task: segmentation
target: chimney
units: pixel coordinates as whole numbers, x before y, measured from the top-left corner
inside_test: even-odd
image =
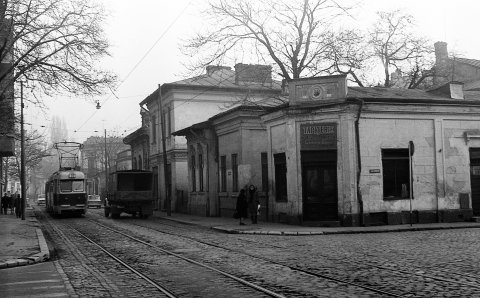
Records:
[[[273,67],[266,65],[255,65],[239,63],[235,65],[235,83],[239,85],[258,84],[265,86],[272,86],[272,76],[271,72]]]
[[[456,81],[452,81],[439,87],[428,91],[434,94],[442,95],[446,95],[450,97],[448,98],[455,99],[464,99],[464,83]]]
[[[448,77],[450,72],[450,65],[448,56],[447,43],[445,42],[439,41],[434,44],[436,61],[435,62],[435,74],[433,80],[434,85],[444,84],[449,81]]]
[[[447,44],[446,42],[439,41],[434,44],[436,60],[437,65],[438,64],[447,60],[448,59],[448,55]]]
[[[206,72],[208,76],[210,76],[215,72],[223,69],[224,70],[231,70],[231,67],[225,66],[209,65],[207,66],[206,67]]]

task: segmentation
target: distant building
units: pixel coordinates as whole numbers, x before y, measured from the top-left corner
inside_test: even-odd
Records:
[[[149,114],[147,110],[141,108],[141,118],[142,124],[140,128],[126,136],[123,140],[124,144],[130,145],[131,155],[131,169],[150,170],[149,161],[150,152],[149,135],[149,125],[152,120],[155,125],[155,119],[151,119]]]
[[[130,149],[127,145],[123,143],[123,139],[120,137],[109,137],[91,136],[83,143],[83,147],[81,151],[82,165],[82,171],[86,172],[87,182],[87,192],[94,194],[99,194],[105,191],[105,164],[107,167],[107,172],[115,171],[117,163],[117,157],[120,152]]]
[[[433,78],[433,81],[436,86],[444,84],[451,81],[458,81],[464,83],[464,90],[471,91],[480,91],[480,60],[449,56],[446,42],[439,41],[434,44],[436,61],[434,70],[435,74]]]
[[[127,149],[118,153],[117,156],[115,163],[115,170],[131,170],[132,168],[132,154],[131,149]]]

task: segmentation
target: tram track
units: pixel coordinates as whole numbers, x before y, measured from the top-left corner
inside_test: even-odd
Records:
[[[157,232],[163,233],[178,237],[186,238],[202,244],[233,252],[247,255],[250,257],[256,258],[279,266],[286,267],[290,270],[303,273],[318,278],[363,289],[381,296],[382,297],[405,297],[405,293],[398,294],[353,282],[343,279],[314,272],[272,260],[254,255],[238,250],[233,250],[229,248],[201,241],[192,237],[181,236],[177,234],[164,232],[164,231],[153,229],[147,226],[131,223],[128,224],[138,225],[137,226],[153,230]],[[94,222],[98,225],[113,232],[120,234],[133,240],[144,244],[150,247],[175,256],[204,267],[217,271],[219,270],[210,266],[186,257],[182,256],[159,247],[153,244],[149,243],[118,230],[100,223],[98,221],[89,219],[89,220]],[[285,297],[283,296],[271,296],[274,297]]]
[[[115,229],[108,227],[97,222],[96,224],[104,228],[128,238],[134,241],[154,249],[155,250],[183,260],[201,267],[215,272],[238,282],[245,286],[252,288],[270,297],[281,298],[285,298],[285,296],[260,286],[229,273],[186,257],[174,252],[162,248],[137,238]],[[69,226],[70,229],[75,231],[88,241],[96,246],[106,253],[109,256],[145,280],[164,293],[169,297],[177,297],[164,286],[158,283],[136,270],[116,256],[97,242],[84,234],[72,226]]]
[[[158,232],[168,234],[173,236],[185,238],[199,243],[234,252],[245,254],[251,257],[256,258],[282,266],[286,266],[293,270],[299,271],[311,275],[330,280],[347,284],[369,290],[383,295],[387,295],[393,297],[403,297],[412,294],[407,292],[401,293],[393,293],[357,283],[338,278],[324,274],[306,270],[297,266],[294,266],[256,255],[250,254],[242,250],[236,250],[222,245],[214,244],[210,242],[199,240],[198,238],[181,235],[177,233],[172,233],[157,229],[141,224],[129,222],[131,224],[145,228],[152,229]],[[472,282],[464,281],[448,278],[441,277],[429,274],[420,269],[415,270],[414,272],[397,268],[393,268],[376,264],[365,262],[364,261],[360,262],[352,260],[340,259],[336,259],[335,261],[350,265],[365,266],[407,276],[414,276],[425,279],[429,279],[444,283],[456,284],[456,285],[478,289],[480,290],[480,284]],[[297,253],[299,251],[294,251],[283,247],[262,242],[262,245],[269,246],[277,249],[288,250]],[[447,271],[443,272],[460,277],[458,279],[465,278],[465,274],[457,274],[454,272]],[[166,224],[177,229],[178,229],[179,225],[172,225]],[[258,246],[258,240],[253,242]],[[245,241],[243,237],[241,241]],[[321,256],[325,258],[329,256]],[[166,223],[162,223],[163,226]]]
[[[158,290],[164,294],[169,298],[176,298],[179,296],[174,295],[167,287],[143,274],[125,262],[95,241],[90,238],[78,230],[70,226],[69,228],[76,231],[79,235],[98,248],[118,263],[129,270],[133,273],[147,282]]]
[[[88,220],[84,219],[68,219],[52,220],[47,214],[42,214],[41,219],[47,222],[50,227],[56,234],[66,238],[65,234],[68,234],[68,238],[72,237],[76,234],[105,254],[112,260],[119,264],[128,270],[133,274],[144,280],[154,288],[161,292],[166,297],[189,297],[193,295],[181,290],[179,295],[175,294],[175,289],[169,289],[169,287],[162,283],[157,281],[157,278],[152,278],[140,272],[141,270],[136,269],[134,264],[132,264],[118,256],[112,250],[107,248],[98,241],[87,235],[74,225],[78,226]],[[245,288],[249,288],[256,292],[253,296],[258,297],[271,297],[284,298],[286,296],[273,291],[237,276],[185,257],[179,254],[165,250],[157,246],[151,245],[147,242],[123,233],[124,237],[167,255],[177,258],[194,265],[221,275],[240,284]],[[246,296],[252,296],[252,292],[246,291]],[[120,232],[110,228],[110,231],[117,233]],[[66,233],[61,230],[74,231],[74,233],[70,232]],[[64,238],[63,242],[72,242]],[[66,220],[74,222],[69,223],[65,223]],[[176,286],[176,290],[178,290],[179,286]],[[97,221],[95,224],[99,225]],[[156,254],[149,254],[153,256]]]
[[[360,262],[349,259],[336,259],[335,262],[341,262],[345,264],[353,264],[361,266],[369,266],[373,268],[390,271],[406,275],[413,275],[443,282],[447,282],[470,287],[475,288],[480,290],[480,284],[476,283],[460,281],[458,280],[445,278],[436,276],[425,272],[420,268],[415,269],[414,272],[375,264],[366,262],[364,261]],[[460,274],[446,270],[441,273],[448,273],[448,275],[452,275],[457,276],[460,278],[464,278],[467,276],[472,279],[477,279],[477,276],[468,275],[464,273]],[[219,245],[215,245],[205,241],[202,241],[194,237],[182,236],[191,240],[194,240],[204,244],[208,244],[219,248],[232,249]],[[268,246],[279,249],[286,250],[294,252],[299,252],[287,248],[269,243],[262,242],[262,245]],[[252,240],[241,238],[242,241],[250,241],[253,243],[258,245],[258,239]],[[157,231],[179,236],[178,234],[170,233],[158,230]],[[174,225],[166,224],[172,227],[178,228],[178,226]],[[320,255],[322,257],[328,258],[330,256]],[[134,223],[131,223],[140,226],[145,227],[145,226]],[[238,252],[246,253],[239,250]],[[367,257],[369,255],[363,254]],[[165,225],[163,222],[162,225]]]

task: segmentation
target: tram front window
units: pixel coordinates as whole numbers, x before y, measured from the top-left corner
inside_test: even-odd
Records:
[[[81,180],[67,180],[65,181],[61,181],[60,184],[60,188],[61,192],[80,192],[84,191],[84,182]]]

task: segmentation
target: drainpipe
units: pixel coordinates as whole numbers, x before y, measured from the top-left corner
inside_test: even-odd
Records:
[[[357,165],[357,199],[359,206],[359,216],[360,226],[364,226],[364,221],[363,202],[362,195],[360,189],[360,179],[362,167],[361,164],[361,157],[360,140],[359,121],[363,107],[364,101],[358,98],[354,98],[359,106],[358,108],[357,115],[355,121],[355,139],[356,143]]]

